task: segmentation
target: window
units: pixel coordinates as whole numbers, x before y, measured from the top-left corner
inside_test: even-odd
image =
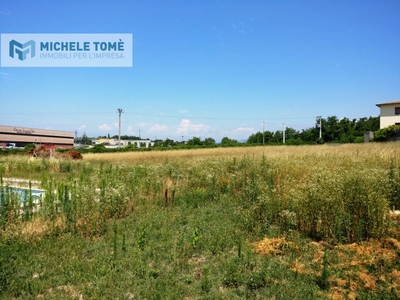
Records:
[[[395,115],[400,115],[400,107],[395,107]]]

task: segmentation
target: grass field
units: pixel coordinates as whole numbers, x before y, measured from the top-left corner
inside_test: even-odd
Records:
[[[46,193],[38,212],[27,197],[22,208],[17,203],[16,196],[9,191],[7,181],[1,179],[0,202],[0,298],[9,299],[398,299],[400,295],[400,226],[395,211],[400,209],[400,143],[228,148],[100,154],[85,154],[82,161],[35,159],[20,156],[0,157],[0,178],[21,178],[40,181]]]

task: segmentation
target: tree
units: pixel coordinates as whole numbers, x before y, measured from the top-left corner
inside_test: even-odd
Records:
[[[155,139],[154,142],[154,146],[157,147],[162,147],[163,145],[163,140],[159,139]]]
[[[221,146],[225,146],[225,147],[238,145],[239,144],[237,140],[233,139],[229,139],[228,137],[223,137],[221,141]]]
[[[326,120],[323,118],[321,119],[322,129],[322,139],[326,142],[335,142],[339,141],[339,133],[338,118],[335,116],[329,116]]]
[[[86,133],[83,133],[83,134],[80,140],[80,143],[86,145],[91,145],[93,144],[92,140],[88,137],[87,137]]]
[[[258,132],[254,134],[250,135],[246,143],[251,144],[266,144],[270,143],[273,139],[274,134],[273,133],[269,131],[265,131],[264,134],[262,132]]]
[[[205,138],[204,141],[204,145],[215,145],[215,140],[213,138],[209,137],[210,138]]]
[[[193,137],[193,138],[188,140],[188,145],[201,145],[203,144],[200,138],[198,137]]]
[[[273,135],[272,139],[270,140],[274,143],[283,143],[283,131],[277,130],[279,131],[276,131]]]
[[[378,115],[377,117],[361,118],[357,121],[356,120],[355,129],[355,135],[360,137],[364,135],[365,132],[372,131],[376,131],[380,129],[380,118]]]
[[[299,132],[299,136],[304,143],[316,143],[319,137],[319,129],[317,127],[313,127],[304,130],[304,128],[300,134]]]
[[[176,142],[168,138],[163,142],[163,146],[166,147],[168,147],[176,145]]]
[[[250,135],[246,143],[251,144],[262,144],[263,142],[263,134],[261,132],[257,132],[257,133]]]
[[[287,127],[285,130],[285,138],[286,140],[293,139],[294,139],[298,138],[299,134],[296,130],[290,127]]]
[[[368,131],[377,131],[380,125],[380,121],[379,117],[360,118],[359,120],[355,119],[343,118],[339,120],[336,116],[329,116],[326,118],[316,119],[315,126],[307,129],[303,129],[301,133],[292,128],[288,127],[285,130],[285,138],[286,144],[292,144],[296,145],[305,143],[310,144],[320,144],[326,142],[354,143],[355,142],[363,141],[364,133]],[[264,134],[260,132],[250,135],[246,143],[251,144],[275,144],[283,142],[283,131],[279,130],[273,133],[265,130]],[[321,127],[322,139],[319,138],[320,130],[320,121],[322,125]],[[377,138],[381,138],[379,132]]]
[[[339,142],[344,143],[352,143],[354,142],[356,137],[355,135],[355,131],[356,119],[351,120],[345,117],[340,120],[338,124],[339,130]]]

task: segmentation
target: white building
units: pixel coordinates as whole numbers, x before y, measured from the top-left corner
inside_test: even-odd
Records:
[[[121,140],[121,145],[126,146],[130,144],[132,144],[136,146],[137,148],[141,148],[143,147],[148,148],[152,146],[154,146],[154,142],[153,142],[149,140]]]
[[[381,129],[391,125],[395,124],[400,126],[400,100],[396,100],[396,101],[389,102],[376,104],[380,109],[380,127]]]
[[[149,140],[120,140],[121,146],[127,146],[131,144],[135,145],[138,148],[146,147],[147,148],[154,146],[154,142],[153,142]],[[102,144],[109,148],[113,148],[118,147],[118,139],[113,139],[101,138],[99,139],[93,140],[93,143],[97,145],[98,144]]]

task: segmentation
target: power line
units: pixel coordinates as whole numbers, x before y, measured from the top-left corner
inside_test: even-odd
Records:
[[[149,116],[163,118],[193,119],[216,120],[257,120],[262,119],[265,117],[210,117],[196,116],[168,115],[152,114],[123,112],[128,115],[145,116]],[[47,113],[39,112],[19,113],[13,112],[6,112],[2,111],[4,112],[0,112],[0,115],[39,115],[44,116],[49,115],[94,115],[107,114],[111,114],[111,112],[51,112]],[[303,117],[277,117],[265,118],[270,120],[293,119],[310,119],[314,117],[301,116]],[[275,124],[273,123],[265,123],[268,124]]]

